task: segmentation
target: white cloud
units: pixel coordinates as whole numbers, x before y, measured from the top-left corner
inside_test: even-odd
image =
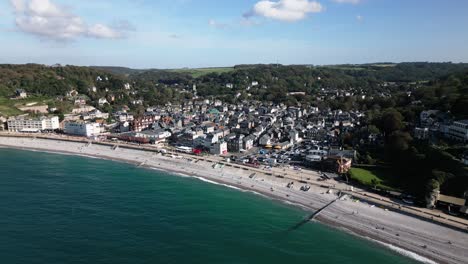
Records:
[[[208,22],[209,26],[220,29],[224,29],[228,27],[228,24],[222,23],[219,22],[213,19],[210,19]]]
[[[360,0],[331,0],[334,2],[342,4],[358,4],[362,1]]]
[[[87,25],[82,18],[69,12],[66,8],[55,4],[49,0],[10,0],[15,12],[15,22],[17,27],[20,31],[38,36],[42,38],[57,40],[72,40],[80,37],[109,38],[113,39],[120,38],[125,36],[125,32],[129,30],[128,22],[121,27],[118,23],[116,27],[112,27],[101,24]]]
[[[281,0],[275,1],[263,0],[256,3],[251,11],[245,14],[244,17],[248,18],[252,16],[260,16],[282,21],[292,22],[301,20],[305,18],[309,13],[317,13],[322,12],[324,8],[319,2],[306,0]]]
[[[99,38],[118,38],[122,37],[122,34],[119,32],[105,25],[101,24],[96,24],[88,28],[88,30],[87,34],[92,37]]]
[[[24,1],[22,0],[10,0],[10,1],[14,8],[16,12],[23,12],[25,7],[24,6]]]

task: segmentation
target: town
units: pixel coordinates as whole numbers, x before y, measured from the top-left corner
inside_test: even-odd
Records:
[[[332,178],[337,180],[367,185],[377,192],[400,198],[409,203],[427,207],[440,206],[454,215],[467,215],[468,209],[465,199],[441,194],[437,185],[435,197],[427,194],[425,201],[417,200],[414,194],[406,192],[403,188],[395,188],[377,178],[363,182],[357,174],[368,166],[374,166],[376,159],[370,155],[372,149],[385,144],[386,137],[384,129],[388,122],[394,122],[399,117],[389,110],[385,125],[380,129],[369,124],[368,112],[353,108],[346,110],[335,109],[321,105],[297,104],[242,98],[242,93],[268,88],[264,84],[249,80],[243,88],[244,92],[235,92],[237,100],[228,102],[220,98],[199,95],[196,84],[182,86],[177,83],[165,86],[182,94],[191,93],[192,97],[174,102],[168,102],[163,105],[148,105],[143,96],[131,100],[131,107],[109,108],[117,99],[118,95],[105,87],[102,92],[94,85],[88,88],[85,95],[73,88],[64,94],[55,98],[56,102],[64,102],[70,105],[68,113],[57,114],[57,106],[41,106],[33,102],[21,108],[25,113],[14,116],[0,117],[0,130],[10,133],[41,133],[82,137],[96,141],[149,146],[162,151],[178,152],[195,155],[211,155],[222,157],[225,161],[267,170],[274,168],[312,169],[322,173],[324,181]],[[421,142],[436,142],[439,138],[462,144],[468,142],[468,120],[454,120],[450,114],[441,110],[423,109],[413,123],[406,123],[406,127],[411,129],[410,137]],[[363,100],[377,96],[384,99],[393,97],[391,92],[369,93],[362,89],[322,88],[314,93],[317,101],[334,101],[356,98]],[[122,82],[120,89],[126,95],[138,95],[139,91],[130,82]],[[28,93],[22,89],[16,89],[10,100],[28,99]],[[463,167],[468,165],[468,152],[464,151],[455,157]],[[394,82],[383,82],[377,85],[384,91],[402,85]],[[305,92],[288,92],[285,96],[298,98],[307,96]],[[97,76],[95,80],[97,84],[110,81],[108,76]],[[234,89],[234,83],[224,83],[225,89]],[[92,101],[89,94],[104,94]],[[404,93],[411,97],[413,87]],[[421,104],[413,100],[412,105]]]

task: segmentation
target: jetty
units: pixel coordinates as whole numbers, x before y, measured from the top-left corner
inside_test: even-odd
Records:
[[[297,229],[308,222],[313,220],[322,212],[327,208],[333,204],[338,200],[342,198],[345,194],[340,193],[337,198],[333,200],[327,204],[317,210],[303,220],[298,223],[290,228],[289,229],[288,231],[292,231]]]

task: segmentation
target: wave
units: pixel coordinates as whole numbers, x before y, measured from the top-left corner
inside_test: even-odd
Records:
[[[306,209],[310,209],[309,208],[302,204],[294,202],[292,202],[288,200],[283,200],[284,202],[285,203],[289,205],[291,205],[299,207]]]
[[[201,180],[201,181],[217,185],[224,186],[229,188],[238,190],[243,191],[244,191],[244,190],[238,187],[231,185],[223,183],[221,183],[211,180],[207,179],[203,177],[195,176],[191,176],[194,178]]]
[[[386,243],[367,237],[366,238],[374,242],[391,250],[399,254],[404,256],[415,260],[422,263],[429,264],[438,264],[438,263],[434,261],[408,250]]]

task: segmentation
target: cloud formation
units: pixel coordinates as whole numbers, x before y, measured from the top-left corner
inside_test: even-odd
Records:
[[[331,0],[334,2],[344,4],[358,4],[362,1],[360,0]]]
[[[317,13],[322,12],[324,8],[319,2],[306,0],[280,0],[276,1],[262,0],[255,4],[252,10],[244,15],[245,18],[249,18],[253,16],[260,16],[273,19],[282,21],[291,22],[298,21],[306,18],[307,14],[312,13]]]
[[[64,7],[55,4],[49,0],[10,0],[15,12],[15,22],[17,27],[20,31],[38,36],[45,39],[62,40],[72,40],[81,37],[87,37],[105,39],[114,39],[126,37],[126,32],[130,30],[131,25],[127,22],[122,22],[113,27],[102,24],[87,25],[82,18],[70,12]]]

